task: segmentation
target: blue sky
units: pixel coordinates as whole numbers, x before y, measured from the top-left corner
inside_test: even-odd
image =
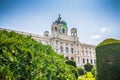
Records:
[[[120,39],[120,31],[119,33],[120,27],[120,1],[118,0],[0,0],[0,27],[4,28],[13,29],[15,30],[27,32],[34,33],[41,35],[43,35],[44,31],[48,30],[49,31],[50,31],[52,23],[57,19],[59,14],[61,14],[62,19],[66,21],[68,26],[69,31],[70,33],[70,29],[74,27],[77,28],[78,32],[78,35],[80,42],[88,43],[93,44],[97,44],[101,42],[103,40],[107,38],[113,38]]]

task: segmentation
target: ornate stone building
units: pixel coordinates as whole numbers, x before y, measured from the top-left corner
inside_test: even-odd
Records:
[[[90,63],[93,65],[95,65],[95,46],[90,44],[82,43],[80,42],[78,37],[77,34],[77,30],[76,28],[72,28],[71,31],[71,35],[68,35],[68,30],[67,23],[63,20],[62,19],[60,16],[60,14],[58,18],[55,22],[54,21],[51,27],[51,34],[47,31],[44,32],[44,36],[41,36],[36,34],[26,33],[27,32],[14,31],[20,34],[27,35],[31,35],[32,37],[33,38],[39,42],[40,42],[46,45],[50,45],[58,54],[64,55],[65,58],[70,60],[74,60],[76,63],[77,67],[82,67],[85,65],[83,64]],[[12,31],[10,30],[6,29],[9,31]]]

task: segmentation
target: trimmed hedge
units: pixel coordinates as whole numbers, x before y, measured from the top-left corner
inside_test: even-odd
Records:
[[[79,75],[80,77],[80,75],[84,75],[84,69],[82,68],[77,68]]]
[[[96,47],[96,54],[97,68],[97,80],[120,80],[120,40],[111,39],[107,39],[105,40]]]
[[[75,75],[76,79],[78,78],[79,74],[77,68],[76,68],[73,66],[69,65],[70,69],[70,72],[71,70],[74,75]]]
[[[91,71],[93,67],[94,66],[89,63],[88,63],[84,65],[85,70],[87,71]]]
[[[95,78],[96,76],[96,67],[93,67],[91,71],[91,72]]]
[[[75,61],[71,60],[67,60],[65,63],[72,66],[76,67],[76,65]]]

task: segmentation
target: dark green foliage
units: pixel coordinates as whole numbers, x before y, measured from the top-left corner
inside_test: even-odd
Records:
[[[76,65],[75,61],[71,60],[67,60],[66,63],[66,64],[76,67]]]
[[[95,78],[96,76],[96,67],[93,67],[91,71],[91,72]]]
[[[50,46],[46,46],[34,40],[29,36],[25,36],[18,34],[14,32],[8,32],[4,30],[0,30],[0,80],[67,80],[65,79],[72,80],[76,80],[75,76],[74,75],[71,71],[69,66],[65,63],[65,60],[63,56],[57,54],[52,50]]]
[[[70,72],[71,70],[74,75],[75,75],[76,79],[78,78],[79,74],[77,68],[76,68],[73,66],[69,65],[70,69]]]
[[[75,61],[71,60],[67,60],[65,63],[69,65],[70,69],[71,72],[72,70],[72,74],[73,72],[76,78],[77,79],[79,75],[78,70],[76,67],[76,65]]]
[[[97,65],[97,80],[120,80],[120,40],[110,39],[106,39],[108,40],[105,40],[96,47],[96,60],[97,62],[96,61]]]
[[[80,75],[84,75],[84,69],[82,68],[77,68],[79,75],[80,77]]]
[[[106,45],[116,43],[120,43],[120,40],[112,39],[114,38],[111,38],[107,39],[100,43],[97,47]]]
[[[91,70],[93,67],[94,66],[89,63],[88,63],[84,65],[85,70],[87,71],[91,71]]]

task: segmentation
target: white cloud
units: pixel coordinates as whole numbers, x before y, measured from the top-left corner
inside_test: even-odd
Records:
[[[98,39],[102,38],[107,31],[108,29],[106,27],[102,27],[104,28],[101,28],[98,34],[93,36],[92,39]]]
[[[101,38],[101,35],[95,35],[91,38],[96,39]]]
[[[104,27],[102,28],[101,28],[100,32],[106,32],[107,30],[108,29]]]

